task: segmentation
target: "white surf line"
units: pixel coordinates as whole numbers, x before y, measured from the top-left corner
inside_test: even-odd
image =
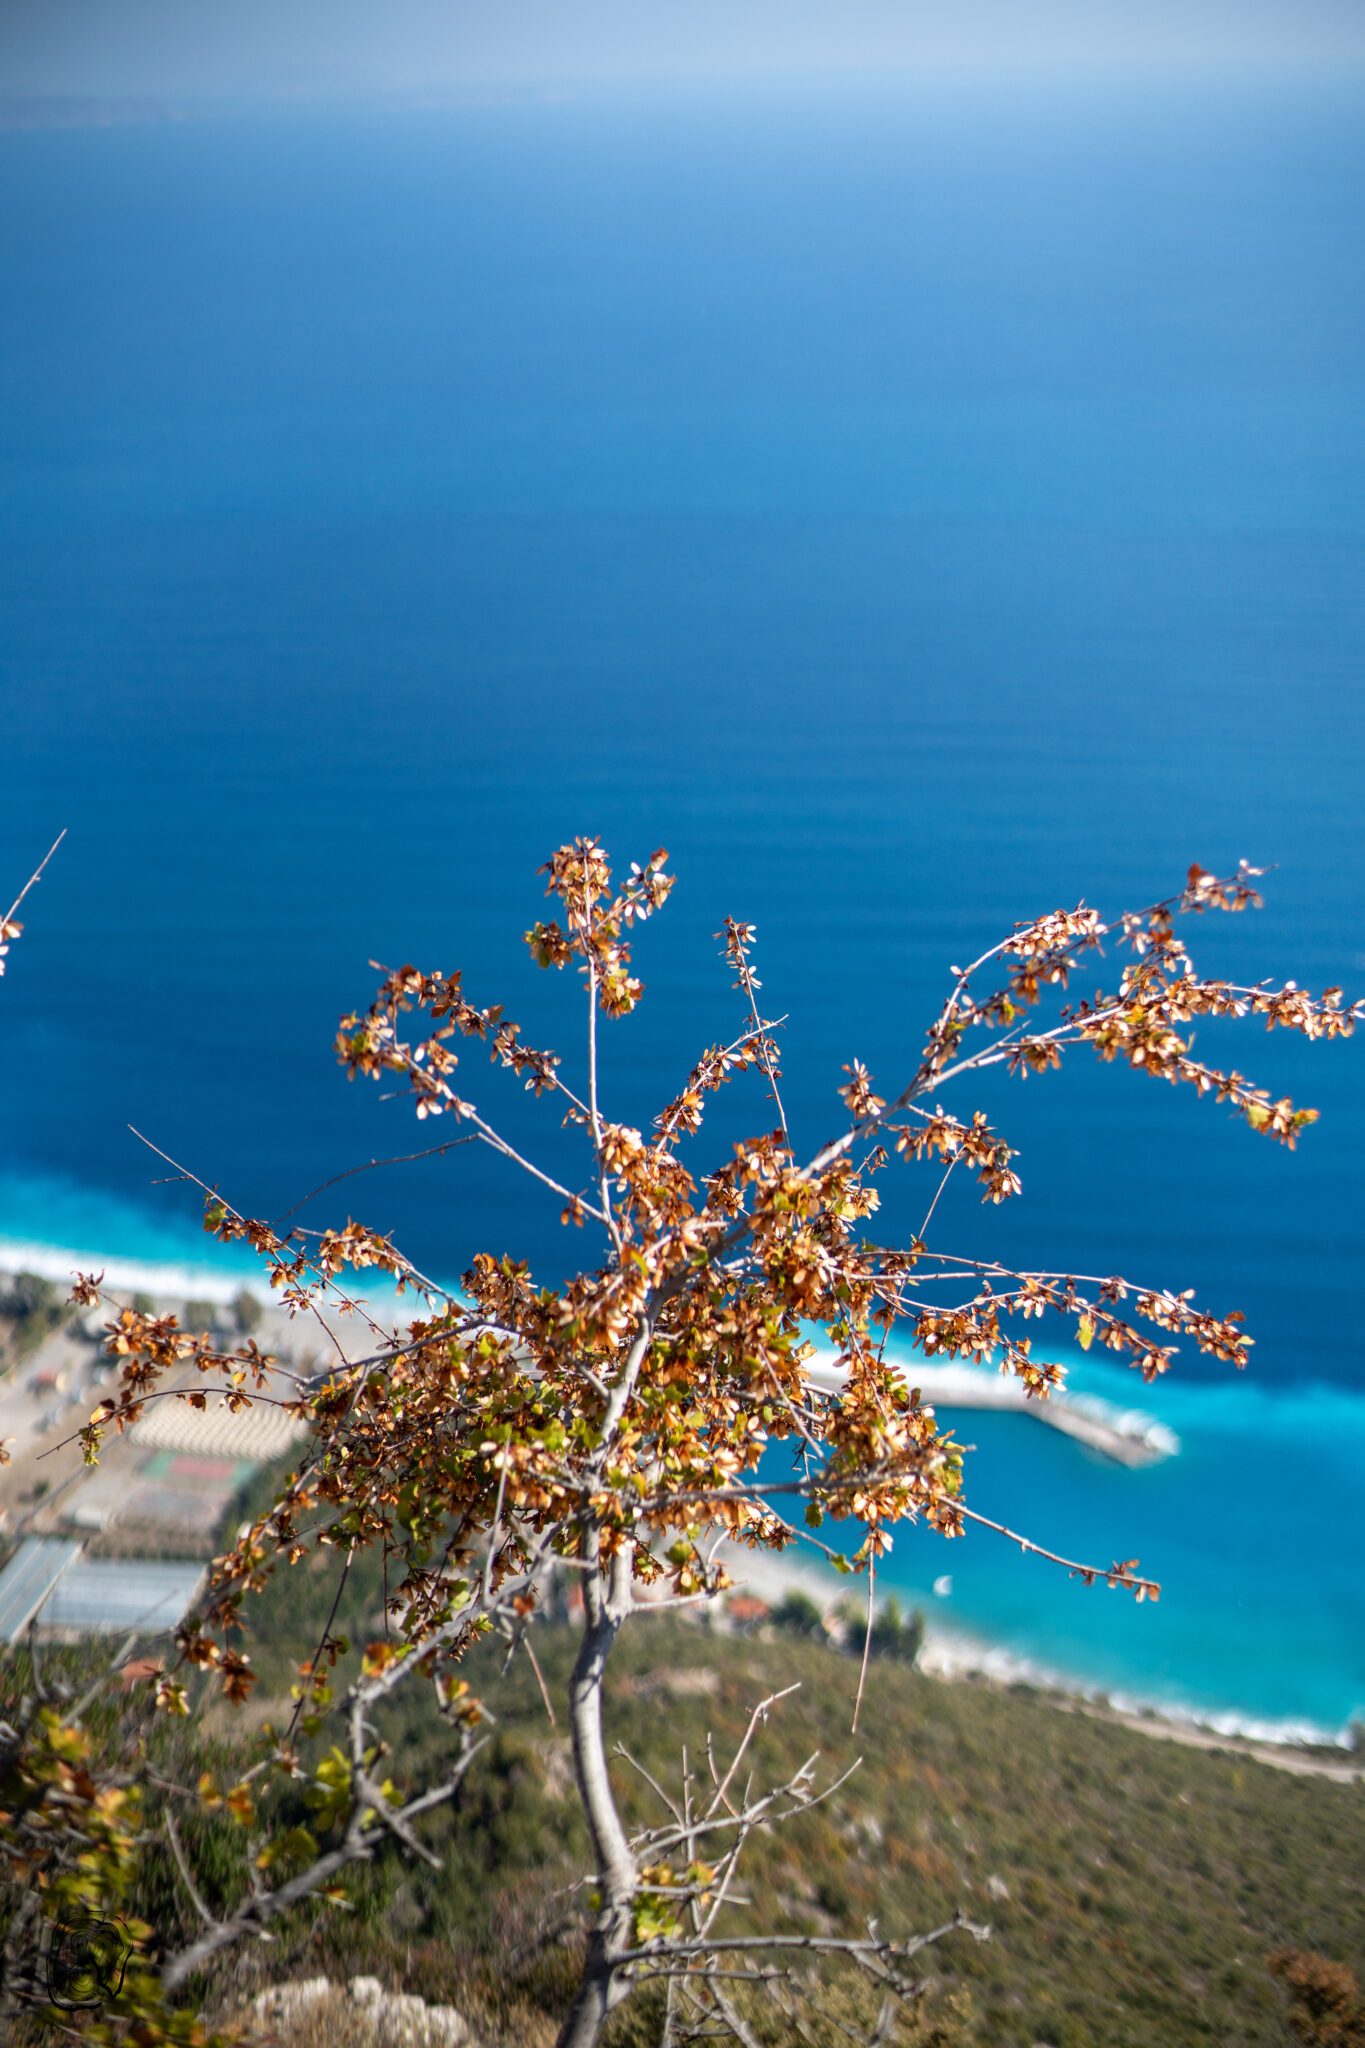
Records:
[[[889,1583],[886,1588],[905,1606],[919,1606],[927,1627],[916,1669],[939,1683],[983,1682],[1002,1691],[1024,1683],[1038,1704],[1105,1722],[1145,1737],[1253,1761],[1297,1775],[1365,1785],[1365,1753],[1352,1753],[1346,1736],[1299,1720],[1275,1725],[1248,1714],[1183,1707],[1171,1701],[1110,1694],[1099,1685],[960,1629],[943,1625],[918,1591]],[[824,1565],[789,1553],[753,1552],[727,1541],[717,1553],[734,1579],[734,1590],[751,1591],[775,1609],[787,1592],[799,1591],[828,1616],[842,1600],[865,1603],[858,1581],[843,1578]]]
[[[102,1273],[105,1286],[173,1299],[202,1299],[225,1305],[254,1284],[263,1295],[269,1290],[260,1268],[197,1265],[191,1258],[109,1256],[48,1244],[0,1237],[0,1273],[12,1278],[22,1272],[35,1274],[56,1284],[70,1286],[78,1272]]]
[[[1340,1761],[1305,1753],[1295,1745],[1306,1738],[1287,1736],[1278,1740],[1256,1739],[1240,1733],[1225,1733],[1195,1720],[1178,1719],[1158,1707],[1144,1715],[1104,1706],[1092,1700],[1042,1695],[1047,1704],[1155,1739],[1171,1741],[1184,1746],[1241,1757],[1291,1774],[1324,1778],[1346,1784],[1365,1783],[1365,1759],[1353,1761],[1348,1754]]]

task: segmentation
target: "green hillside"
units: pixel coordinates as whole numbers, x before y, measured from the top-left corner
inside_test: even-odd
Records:
[[[677,1785],[683,1747],[703,1771],[708,1733],[722,1754],[763,1696],[798,1682],[801,1690],[775,1709],[754,1750],[757,1778],[778,1781],[816,1748],[831,1779],[862,1757],[856,1776],[825,1808],[751,1845],[746,1908],[734,1926],[859,1933],[869,1915],[897,1937],[964,1913],[993,1927],[989,1943],[956,1934],[929,1953],[931,2038],[1001,2048],[1171,2048],[1213,2042],[1244,2048],[1287,2041],[1281,1995],[1264,1967],[1268,1951],[1284,1946],[1320,1951],[1365,1973],[1365,1788],[1282,1772],[1230,1752],[1206,1753],[1070,1712],[1025,1689],[935,1681],[892,1661],[873,1661],[857,1739],[848,1732],[857,1666],[819,1642],[731,1635],[677,1619],[644,1618],[625,1631],[616,1653],[609,1731],[660,1782]],[[497,1729],[460,1806],[430,1823],[443,1871],[387,1861],[352,1881],[357,1912],[334,1915],[249,1965],[269,1976],[370,1971],[475,2014],[484,2032],[547,2040],[573,1977],[572,1899],[565,1892],[587,1866],[562,1717],[553,1729],[524,1657],[504,1680],[490,1648],[469,1661],[468,1675],[498,1713]],[[266,1691],[283,1687],[283,1653],[325,1590],[292,1574],[269,1603],[257,1649]],[[396,1781],[418,1778],[439,1726],[416,1695],[389,1722]],[[552,1699],[562,1699],[575,1641],[567,1625],[538,1626],[534,1637]],[[620,2039],[653,2040],[656,2022],[647,1999],[614,2022]],[[619,1782],[635,1819],[656,1811],[648,1786],[623,1762]],[[354,1637],[373,1623],[373,1588],[352,1587]]]

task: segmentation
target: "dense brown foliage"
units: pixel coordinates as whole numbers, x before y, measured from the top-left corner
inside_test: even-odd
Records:
[[[1266,1959],[1271,1972],[1283,1981],[1289,1998],[1288,2018],[1294,2037],[1308,2048],[1365,2048],[1365,2004],[1352,1970],[1316,1953],[1281,1949]]]

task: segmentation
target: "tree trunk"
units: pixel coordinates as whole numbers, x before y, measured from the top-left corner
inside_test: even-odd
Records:
[[[616,1599],[608,1600],[599,1582],[585,1584],[586,1622],[571,1681],[570,1710],[576,1775],[591,1838],[601,1901],[591,1933],[583,1977],[556,2048],[595,2048],[607,2015],[630,1989],[615,1959],[631,1947],[636,1867],[611,1789],[602,1729],[602,1689],[607,1660],[623,1618]],[[629,1565],[624,1573],[625,1591],[629,1592]]]

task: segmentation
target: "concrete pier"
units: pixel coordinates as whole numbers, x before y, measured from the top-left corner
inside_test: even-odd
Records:
[[[1052,1393],[1046,1400],[1030,1397],[1015,1378],[959,1364],[937,1365],[927,1362],[906,1370],[906,1378],[919,1387],[924,1403],[937,1408],[1002,1411],[1021,1414],[1059,1431],[1120,1464],[1136,1469],[1179,1453],[1179,1438],[1151,1416],[1136,1410],[1122,1410],[1095,1397],[1062,1391]],[[842,1377],[834,1367],[817,1360],[810,1369],[812,1378],[836,1392]]]

